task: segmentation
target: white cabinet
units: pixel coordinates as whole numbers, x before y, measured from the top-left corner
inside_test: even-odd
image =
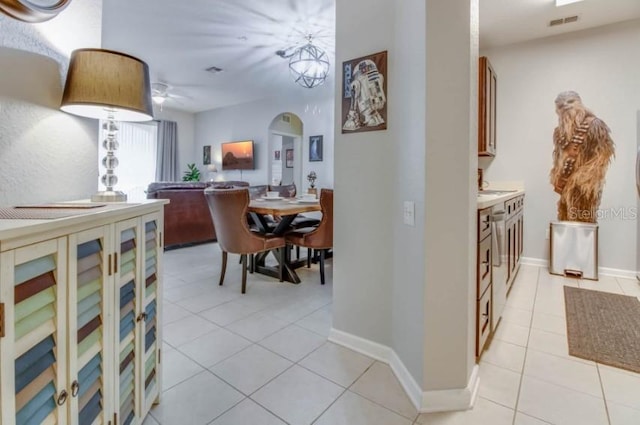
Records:
[[[116,329],[113,343],[117,353],[117,362],[114,379],[117,384],[115,395],[117,417],[115,423],[127,425],[145,417],[152,405],[158,398],[160,385],[159,381],[160,341],[158,318],[160,303],[158,289],[161,272],[161,253],[159,229],[161,228],[161,220],[158,214],[144,216],[141,223],[134,219],[118,223],[116,227],[115,295]]]
[[[67,402],[69,396],[68,356],[66,343],[69,329],[67,319],[67,237],[61,237],[16,249],[0,254],[0,278],[2,283],[0,299],[4,306],[4,337],[0,339],[1,379],[0,399],[2,424],[68,424]]]
[[[158,323],[160,301],[163,215],[163,202],[140,208],[118,208],[115,221],[107,214],[76,224],[72,218],[65,224],[38,231],[47,240],[37,241],[37,234],[20,229],[5,233],[20,236],[4,238],[0,229],[0,305],[3,314],[0,336],[0,412],[1,424],[69,424],[74,425],[115,424],[140,424],[159,395],[160,337]]]
[[[109,386],[111,382],[108,374],[112,367],[112,354],[110,353],[113,318],[112,296],[113,286],[111,266],[113,260],[112,247],[113,229],[108,225],[69,235],[69,277],[68,294],[69,352],[70,398],[69,402],[70,421],[71,425],[79,425],[99,423],[107,424],[112,415],[111,398],[107,396],[113,392]]]

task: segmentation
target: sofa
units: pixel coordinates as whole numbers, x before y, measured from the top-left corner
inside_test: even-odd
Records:
[[[164,207],[164,241],[165,249],[175,248],[200,243],[215,241],[216,236],[209,209],[204,193],[205,189],[211,186],[219,188],[232,187],[248,187],[250,183],[242,181],[225,181],[221,182],[155,182],[150,184],[147,189],[147,199],[167,199],[171,202]]]

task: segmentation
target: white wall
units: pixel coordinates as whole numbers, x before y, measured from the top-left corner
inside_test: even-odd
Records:
[[[282,136],[282,148],[281,152],[282,166],[282,173],[281,182],[283,185],[290,184],[294,182],[294,168],[287,168],[286,163],[286,153],[288,149],[295,149],[294,144],[294,138],[289,136]]]
[[[0,123],[0,206],[89,198],[97,189],[98,166],[97,161],[98,121],[80,118],[61,112],[59,108],[70,52],[77,47],[100,47],[102,0],[74,1],[59,16],[48,22],[40,24],[27,24],[0,14]]]
[[[268,149],[269,127],[276,116],[284,112],[289,112],[298,116],[303,122],[302,164],[303,190],[307,190],[305,177],[312,169],[318,174],[317,187],[333,187],[334,178],[333,155],[333,86],[328,84],[312,89],[306,89],[294,98],[279,98],[269,99],[207,111],[196,114],[195,127],[196,152],[202,152],[202,146],[212,145],[212,157],[218,166],[219,173],[215,180],[244,180],[256,185],[269,184],[268,166],[272,156]],[[235,170],[223,172],[221,168],[221,156],[220,145],[224,142],[253,139],[256,170]],[[309,136],[324,134],[324,161],[311,163],[308,162]],[[202,159],[195,162],[202,168]],[[284,151],[281,158],[284,162]]]
[[[412,28],[412,31],[397,32],[391,56],[393,60],[389,76],[389,94],[389,124],[401,123],[393,126],[396,135],[391,143],[396,145],[395,168],[392,215],[394,275],[392,289],[392,346],[407,367],[419,381],[424,369],[425,350],[422,338],[415,337],[424,334],[425,322],[424,302],[425,266],[424,262],[425,242],[425,206],[426,174],[425,170],[426,104],[425,54],[416,54],[416,52],[426,52],[426,33],[425,29],[426,9],[425,2],[420,0],[404,0],[396,6],[395,28]],[[415,228],[403,224],[403,201],[415,201]]]
[[[393,223],[391,218],[394,206],[390,200],[394,198],[397,150],[402,148],[402,142],[396,139],[392,129],[400,127],[402,122],[388,122],[388,130],[345,134],[341,133],[342,124],[339,119],[335,124],[335,154],[334,257],[333,261],[334,279],[333,327],[341,331],[388,346],[392,345],[391,304],[393,277]],[[397,66],[392,48],[394,44],[394,2],[390,0],[355,0],[336,3],[336,64],[373,53],[388,50],[388,73],[400,73],[402,68]],[[338,76],[335,91],[335,117],[341,117],[343,76]],[[393,102],[398,102],[392,82],[386,80],[389,111]],[[336,72],[342,72],[339,65]]]
[[[424,295],[425,327],[424,340],[425,348],[423,389],[436,392],[445,389],[471,387],[465,392],[469,402],[476,382],[471,381],[475,358],[476,262],[476,205],[477,129],[478,0],[450,0],[446,2],[426,2],[426,149],[425,234],[425,270],[426,278]]]
[[[425,400],[429,409],[465,408],[471,400],[471,391],[465,391],[474,366],[475,318],[475,193],[472,175],[477,163],[475,115],[477,110],[477,1],[465,0],[431,3],[418,0],[395,1],[391,0],[337,2],[336,63],[383,50],[388,50],[388,130],[353,134],[341,134],[341,123],[336,123],[336,185],[334,247],[334,329],[390,347],[400,360],[399,373],[406,384],[410,375],[413,400],[419,403]],[[403,201],[415,201],[415,227],[403,223]],[[443,390],[450,390],[454,402],[446,407],[436,401]],[[336,116],[340,116],[342,89],[336,86]],[[362,22],[377,31],[365,31],[353,22]]]
[[[195,114],[187,112],[180,111],[163,106],[162,111],[154,104],[154,118],[160,120],[176,121],[178,129],[178,180],[181,180],[183,175],[188,169],[187,164],[194,163],[199,166],[201,173],[201,180],[208,180],[208,170],[202,164],[202,155],[203,157],[202,147],[197,149],[195,141]]]
[[[497,156],[489,165],[485,174],[485,180],[524,180],[526,187],[525,222],[525,256],[548,260],[548,241],[544,238],[549,222],[555,220],[557,196],[547,178],[551,167],[552,134],[557,122],[553,101],[559,92],[567,90],[578,91],[584,104],[611,127],[617,155],[609,169],[600,207],[602,211],[635,208],[637,204],[635,183],[636,113],[640,108],[640,55],[637,50],[640,43],[640,20],[628,22],[541,40],[481,52],[488,57],[495,69],[498,79],[497,118]],[[628,216],[599,219],[599,266],[617,269],[635,270],[635,250],[636,220]]]

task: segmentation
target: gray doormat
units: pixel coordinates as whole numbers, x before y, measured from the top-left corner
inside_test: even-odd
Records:
[[[635,297],[564,286],[568,341],[570,355],[635,372],[640,374],[640,301]]]

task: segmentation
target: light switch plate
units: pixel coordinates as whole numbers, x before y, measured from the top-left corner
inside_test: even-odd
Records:
[[[403,210],[403,218],[404,224],[411,226],[415,226],[415,203],[411,201],[404,201]]]

